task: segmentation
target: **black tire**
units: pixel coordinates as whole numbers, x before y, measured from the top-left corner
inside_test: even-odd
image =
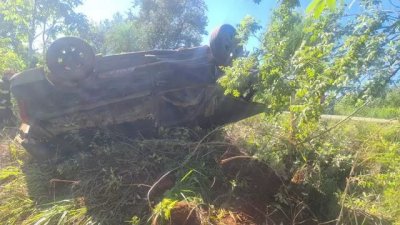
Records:
[[[95,59],[95,55],[93,50],[90,45],[83,40],[79,38],[75,37],[65,37],[58,39],[51,44],[47,52],[46,57],[46,63],[52,75],[58,80],[62,80],[70,82],[78,81],[87,77],[93,72]]]
[[[215,59],[218,66],[226,66],[230,65],[236,46],[235,39],[236,31],[234,27],[228,24],[224,24],[214,30],[211,35],[210,40],[210,45],[211,51]]]

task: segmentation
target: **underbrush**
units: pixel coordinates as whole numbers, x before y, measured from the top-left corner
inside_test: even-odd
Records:
[[[366,106],[359,110],[355,115],[355,116],[359,116],[375,118],[390,119],[399,119],[400,117],[400,109],[399,107],[381,106],[383,107],[375,106],[377,107],[371,106]],[[334,113],[340,115],[348,115],[352,113],[355,109],[355,107],[354,106],[344,105],[338,104],[335,108]]]
[[[391,119],[400,119],[400,110],[399,105],[400,97],[399,99],[400,93],[400,89],[396,88],[390,88],[387,93],[382,93],[383,95],[379,97],[376,97],[370,100],[365,106],[360,108],[354,116],[360,116],[376,118]],[[340,101],[336,103],[333,110],[335,114],[344,115],[349,115],[353,113],[357,108],[357,97],[350,95],[348,96],[344,96]]]
[[[52,180],[56,175],[56,171],[49,165],[32,162],[30,158],[22,147],[13,142],[8,139],[8,150],[11,158],[8,162],[6,167],[0,169],[0,220],[1,224],[91,224],[91,220],[90,216],[86,215],[87,209],[69,194],[63,195],[56,194]]]
[[[271,119],[261,115],[208,133],[182,129],[162,130],[159,139],[147,139],[134,140],[104,132],[96,134],[84,150],[56,162],[37,162],[31,159],[20,146],[10,140],[7,149],[10,160],[0,171],[0,224],[200,224],[275,224],[371,224],[400,224],[399,197],[400,175],[398,167],[400,160],[400,125],[390,125],[353,122],[345,123],[329,132],[323,132],[334,124],[326,122],[320,124],[315,137],[303,143],[291,144],[285,119]]]
[[[291,143],[286,116],[280,118],[256,117],[235,124],[229,129],[228,134],[236,138],[236,142],[240,143],[252,152],[259,158],[266,162],[281,175],[293,183],[301,184],[306,189],[303,189],[304,199],[313,212],[325,221],[330,221],[334,224],[400,224],[400,171],[398,166],[400,161],[400,124],[379,124],[364,122],[345,122],[326,133],[329,128],[338,125],[331,122],[321,122],[318,128],[306,141],[299,143]]]
[[[231,218],[235,221],[249,221],[252,219],[233,210],[240,204],[232,204],[230,199],[238,199],[234,196],[242,196],[242,203],[248,198],[234,188],[248,185],[240,174],[243,168],[258,164],[253,160],[245,163],[250,166],[237,166],[236,170],[228,170],[220,163],[224,154],[231,151],[239,153],[236,147],[224,140],[220,128],[205,134],[184,129],[162,130],[159,139],[144,140],[134,140],[104,132],[96,133],[83,151],[52,162],[38,162],[31,159],[20,146],[11,141],[8,150],[14,155],[11,165],[0,170],[1,189],[0,194],[0,224],[171,224],[217,224],[224,219]],[[190,212],[196,212],[196,216],[189,222],[185,222]],[[266,175],[267,179],[275,175],[271,173]],[[249,155],[245,159],[252,159]]]

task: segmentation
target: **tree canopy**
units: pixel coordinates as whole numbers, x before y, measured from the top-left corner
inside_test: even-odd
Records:
[[[191,47],[199,45],[201,43],[203,36],[207,34],[205,28],[207,24],[207,8],[203,0],[176,0],[172,1],[162,0],[135,0],[126,14],[122,13],[116,13],[111,20],[105,20],[98,23],[93,23],[87,33],[83,35],[88,41],[92,43],[99,52],[107,54],[112,53],[154,49],[174,49],[182,47]]]
[[[26,67],[33,67],[44,62],[43,58],[50,43],[60,36],[80,36],[92,44],[97,52],[106,54],[133,51],[153,49],[172,49],[199,45],[206,32],[205,28],[207,24],[207,8],[203,0],[176,0],[172,1],[160,0],[136,0],[132,2],[132,7],[126,12],[117,12],[112,19],[98,22],[90,22],[84,14],[76,12],[76,8],[82,4],[82,0],[14,0],[0,2],[0,50],[3,56],[0,62],[0,73],[6,69],[15,69],[19,70]]]
[[[205,29],[208,21],[206,16],[207,10],[206,3],[202,0],[134,0],[134,8],[139,7],[139,17],[132,19],[140,25],[141,29],[141,33],[144,37],[142,41],[144,46],[151,49],[173,49],[181,47],[189,47],[199,45],[202,39],[202,35],[208,34]]]
[[[262,44],[257,52],[248,58],[240,58],[233,63],[233,67],[225,67],[226,76],[220,79],[220,84],[226,88],[226,93],[237,96],[246,94],[252,73],[249,71],[256,69],[259,73],[258,81],[253,81],[252,88],[255,92],[255,100],[268,104],[271,110],[276,112],[288,110],[292,113],[293,130],[300,129],[304,123],[318,120],[320,115],[338,98],[349,93],[356,94],[361,101],[380,94],[386,86],[398,81],[396,75],[400,69],[399,15],[397,11],[390,11],[382,10],[381,1],[365,1],[361,3],[362,10],[354,15],[347,15],[343,6],[334,11],[326,11],[319,17],[305,17],[298,12],[293,1],[283,1],[274,11],[271,22],[262,38]],[[304,132],[295,132],[302,135],[301,140],[308,135]]]
[[[60,34],[78,34],[87,29],[87,19],[83,14],[75,12],[75,8],[83,3],[79,0],[18,0],[16,1],[2,1],[0,4],[0,23],[5,25],[0,30],[1,34],[10,39],[13,50],[17,54],[24,60],[26,65],[30,67],[34,67],[38,61],[43,58],[34,55],[40,52],[36,51],[40,49],[43,56],[49,44],[52,41]]]

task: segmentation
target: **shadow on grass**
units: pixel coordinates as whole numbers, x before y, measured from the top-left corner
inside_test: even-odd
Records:
[[[135,140],[129,139],[123,136],[111,137],[109,133],[98,133],[93,136],[89,144],[82,147],[86,150],[66,157],[56,163],[40,162],[28,162],[22,167],[25,175],[29,196],[41,205],[47,204],[65,199],[74,199],[78,207],[85,207],[88,214],[95,223],[108,224],[126,224],[134,218],[139,218],[142,224],[146,224],[151,213],[147,196],[149,189],[165,172],[179,166],[184,170],[198,165],[200,156],[202,161],[217,165],[213,157],[223,149],[218,150],[220,144],[214,144],[198,145],[200,135],[184,129],[178,129],[160,134],[159,139]],[[181,165],[185,160],[190,161],[188,165]],[[167,135],[169,139],[162,137]]]
[[[229,215],[236,215],[241,218],[248,216],[248,222],[253,220],[253,224],[273,223],[291,224],[294,217],[296,222],[308,220],[305,224],[317,224],[322,221],[332,221],[324,224],[334,224],[340,208],[335,194],[326,195],[312,187],[302,184],[296,185],[287,181],[283,181],[264,163],[242,154],[238,147],[226,142],[221,131],[202,139],[205,135],[182,129],[166,131],[156,139],[133,140],[123,136],[111,137],[109,133],[99,133],[93,136],[91,142],[84,147],[85,151],[71,155],[56,163],[48,163],[28,162],[24,164],[23,170],[29,195],[39,206],[49,206],[67,199],[72,199],[74,209],[86,209],[81,218],[75,218],[74,222],[89,218],[95,224],[149,224],[153,212],[151,207],[155,207],[164,198],[180,201],[202,199],[199,204],[207,206],[210,218],[223,209]],[[345,210],[344,217],[350,224],[391,224],[377,218],[357,212]],[[150,188],[162,175],[172,170],[177,179],[168,187],[170,191],[161,190],[148,200],[148,193]],[[54,213],[55,221],[59,221],[63,214],[61,210],[58,214]],[[231,221],[229,216],[222,216],[220,222]],[[218,221],[207,219],[209,223],[218,225]],[[235,224],[245,224],[234,218]],[[239,160],[228,161],[236,156]]]

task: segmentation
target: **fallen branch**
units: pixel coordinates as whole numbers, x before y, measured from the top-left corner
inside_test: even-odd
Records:
[[[56,179],[51,179],[49,182],[54,185],[56,183],[69,183],[75,185],[79,184],[80,182],[80,180],[76,181],[72,180],[68,180]]]
[[[353,163],[349,174],[347,178],[346,179],[346,184],[341,201],[341,208],[338,217],[336,221],[336,225],[339,225],[341,220],[343,216],[343,212],[345,200],[349,189],[352,178],[354,175],[355,168],[357,164],[357,157],[358,153],[356,153],[354,157],[355,159]]]
[[[223,165],[232,161],[234,161],[240,159],[254,159],[254,157],[245,155],[241,155],[239,156],[235,156],[225,159],[224,159],[220,161],[220,165]]]

